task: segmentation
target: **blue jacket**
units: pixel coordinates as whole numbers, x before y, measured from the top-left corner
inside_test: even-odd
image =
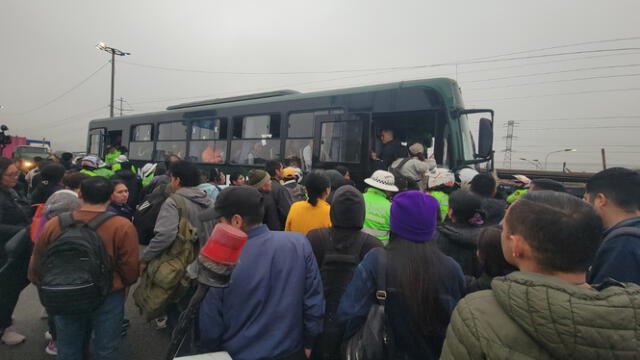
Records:
[[[325,305],[321,280],[317,264],[308,240],[302,234],[289,232],[271,232],[265,224],[247,231],[248,240],[243,249],[237,265],[233,271],[228,288],[210,288],[201,306],[199,320],[201,349],[205,351],[228,351],[234,360],[271,358],[290,354],[304,347],[310,349],[316,335],[321,334]]]
[[[611,278],[621,282],[629,282],[640,284],[640,238],[632,235],[620,235],[606,240],[607,235],[616,229],[624,227],[633,227],[640,228],[640,217],[635,217],[620,222],[605,231],[604,236],[605,240],[596,253],[595,259],[590,269],[587,280],[591,284],[596,284],[601,283],[608,278]]]
[[[197,186],[199,189],[204,191],[211,199],[214,203],[219,193],[225,188],[226,188],[226,185],[216,185],[209,183],[204,183]]]
[[[439,357],[446,333],[446,327],[441,328],[437,333],[426,338],[421,337],[413,328],[406,305],[402,298],[409,294],[400,294],[393,291],[394,286],[392,282],[393,276],[389,276],[390,267],[388,262],[387,279],[388,298],[386,302],[385,309],[394,339],[396,354],[398,358],[413,359],[435,359]],[[379,254],[386,249],[376,248],[369,251],[354,273],[352,281],[347,288],[341,300],[338,310],[338,319],[346,324],[345,337],[350,338],[364,325],[368,313],[372,305],[376,302],[375,297],[378,261]],[[458,301],[464,296],[465,282],[461,267],[451,258],[442,254],[442,262],[440,286],[440,301],[450,316]]]

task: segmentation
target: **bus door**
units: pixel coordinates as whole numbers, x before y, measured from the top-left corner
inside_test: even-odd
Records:
[[[348,168],[353,181],[361,188],[364,179],[370,175],[369,154],[369,126],[371,115],[367,113],[352,113],[346,114],[316,115],[315,120],[315,126],[313,148],[313,168],[334,169],[338,165],[342,165]]]
[[[106,132],[104,128],[97,128],[95,129],[91,129],[89,133],[89,139],[88,154],[92,154],[102,158],[104,154],[104,149]]]

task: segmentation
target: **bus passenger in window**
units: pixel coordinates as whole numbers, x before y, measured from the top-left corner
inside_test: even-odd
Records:
[[[214,163],[218,164],[224,162],[222,154],[222,152],[214,148],[214,144],[213,142],[209,142],[206,147],[202,152],[200,156],[202,162],[207,163]]]
[[[313,140],[310,140],[308,145],[306,145],[303,149],[302,153],[303,167],[302,169],[306,172],[307,172],[311,171],[312,167],[312,158]]]
[[[380,133],[380,139],[383,145],[379,154],[372,151],[370,157],[374,162],[374,168],[382,170],[387,170],[389,167],[396,159],[404,157],[406,152],[400,142],[394,138],[394,131],[390,129],[383,129]]]

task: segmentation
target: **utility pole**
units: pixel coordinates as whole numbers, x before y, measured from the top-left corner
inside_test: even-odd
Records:
[[[606,162],[606,157],[605,148],[601,148],[601,152],[602,164],[603,170],[605,170],[607,169]]]
[[[124,116],[123,115],[123,102],[124,100],[122,96],[119,100],[120,104],[120,109],[119,107],[120,113],[120,117]]]
[[[503,163],[503,167],[507,168],[511,168],[512,148],[514,128],[517,122],[511,120],[507,122],[507,134],[505,138],[506,140],[505,154]]]
[[[115,55],[122,56],[131,55],[127,52],[124,52],[118,49],[106,46],[104,42],[100,42],[100,43],[96,45],[96,48],[104,51],[111,54],[111,78],[110,101],[110,117],[113,118],[114,116],[114,93],[115,71]]]

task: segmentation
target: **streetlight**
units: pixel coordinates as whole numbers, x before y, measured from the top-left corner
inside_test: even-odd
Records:
[[[112,66],[111,73],[111,90],[110,113],[110,117],[114,117],[114,87],[115,65],[115,55],[122,56],[130,55],[130,53],[121,51],[121,50],[106,46],[105,42],[101,42],[96,45],[96,49],[110,53],[112,57],[111,62]]]
[[[545,161],[545,171],[547,168],[548,159],[551,154],[563,152],[574,152],[578,150],[570,148],[568,149],[566,149],[549,152],[546,156]]]
[[[533,165],[536,169],[540,169],[541,167],[540,161],[538,159],[534,159],[530,160],[525,158],[518,158],[522,161],[525,161]]]

